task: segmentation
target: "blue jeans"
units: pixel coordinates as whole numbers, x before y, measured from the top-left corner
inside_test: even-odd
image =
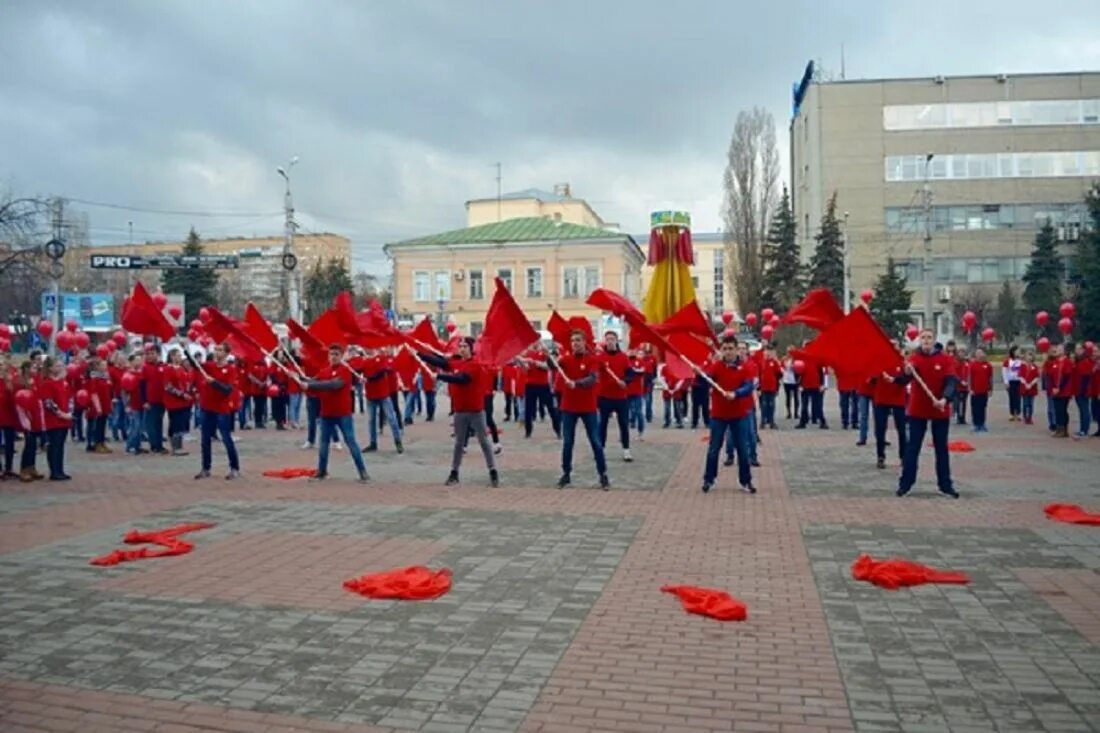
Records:
[[[571,412],[561,412],[562,446],[562,466],[563,474],[571,474],[573,453],[577,421],[583,422],[589,443],[594,454],[597,471],[600,476],[606,475],[607,469],[604,451],[599,439],[598,417],[596,412],[577,413]]]
[[[403,417],[406,424],[411,423],[418,404],[418,392],[414,391],[404,392],[404,413]]]
[[[638,395],[628,397],[629,423],[630,427],[635,427],[640,435],[644,434],[646,421],[644,411],[643,396]]]
[[[1055,398],[1048,392],[1046,395],[1046,411],[1049,429],[1053,431],[1057,425],[1055,403]]]
[[[291,423],[296,425],[299,423],[301,412],[301,407],[303,396],[301,393],[293,393],[289,395],[289,419]]]
[[[220,433],[227,455],[230,469],[240,471],[239,457],[232,436],[232,424],[234,415],[230,413],[222,414],[206,411],[203,414],[203,421],[201,425],[201,452],[202,470],[210,472],[212,464],[212,442],[216,432]]]
[[[906,426],[907,420],[904,406],[874,405],[874,412],[876,454],[878,459],[885,461],[885,450],[888,422],[892,414],[897,434],[897,445],[899,458],[904,462],[907,439],[906,434]]]
[[[972,423],[976,429],[984,429],[986,425],[987,408],[989,398],[989,394],[971,394],[971,409]]]
[[[1079,394],[1075,399],[1079,412],[1080,433],[1083,435],[1088,435],[1091,425],[1091,416],[1089,398]]]
[[[710,423],[710,437],[705,466],[704,483],[713,484],[718,474],[718,458],[725,441],[728,450],[731,440],[737,455],[739,485],[744,486],[751,484],[751,473],[749,451],[749,437],[751,430],[751,418],[725,419],[711,417]]]
[[[163,404],[150,404],[149,408],[144,412],[145,418],[146,434],[150,444],[150,450],[156,452],[164,450],[164,424],[165,408]]]
[[[805,388],[801,390],[801,414],[800,425],[805,427],[809,421],[824,426],[826,423],[823,411],[823,393],[818,389],[807,389]]]
[[[238,414],[238,424],[241,429],[245,429],[248,425],[251,414],[251,398],[246,396],[242,398]]]
[[[434,420],[436,408],[436,390],[423,390],[424,400],[424,408],[426,412],[426,420],[430,422]]]
[[[759,403],[761,414],[761,424],[767,426],[775,424],[776,392],[761,392],[759,395]]]
[[[646,377],[646,389],[644,397],[645,407],[645,419],[647,423],[653,421],[653,379]]]
[[[127,431],[126,451],[135,452],[141,449],[145,422],[144,411],[140,410],[134,410],[126,414],[128,426]]]
[[[320,417],[320,440],[318,470],[318,475],[323,476],[327,475],[330,446],[334,432],[339,431],[351,455],[359,474],[366,474],[366,467],[354,433],[354,425],[351,415],[340,417]]]
[[[857,393],[853,391],[841,391],[839,394],[839,405],[841,416],[842,427],[846,429],[850,424],[854,426],[856,419],[856,403]]]
[[[858,395],[858,411],[859,433],[859,442],[866,444],[869,431],[869,416],[872,398],[862,395]]]
[[[620,435],[620,441],[624,450],[630,450],[629,434],[628,399],[613,399],[601,397],[598,400],[600,443],[605,447],[611,413],[615,414]]]
[[[382,410],[393,434],[395,444],[401,442],[402,437],[401,426],[395,414],[392,401],[388,397],[383,399],[369,399],[369,434],[371,446],[377,446],[378,422],[378,411]]]
[[[908,433],[902,473],[899,480],[899,488],[908,491],[913,487],[917,478],[919,459],[923,441],[930,423],[935,456],[935,463],[938,487],[940,491],[947,491],[953,488],[950,472],[950,466],[948,448],[949,418],[930,419],[909,417],[907,421]]]
[[[1029,421],[1033,419],[1035,395],[1021,395],[1022,405],[1022,415],[1024,419]]]
[[[115,441],[126,440],[129,432],[125,410],[125,405],[121,399],[116,399],[112,400],[111,423],[112,439]]]

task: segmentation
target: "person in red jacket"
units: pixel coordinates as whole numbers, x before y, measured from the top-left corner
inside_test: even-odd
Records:
[[[919,348],[910,356],[904,372],[913,379],[907,410],[908,433],[902,471],[896,495],[901,498],[910,492],[917,478],[919,458],[924,438],[930,427],[933,441],[938,490],[947,496],[958,499],[959,495],[953,486],[950,470],[948,439],[950,423],[950,407],[957,379],[954,360],[943,352],[931,330],[925,328],[919,336]]]
[[[126,413],[126,406],[122,396],[121,379],[127,368],[125,355],[120,351],[116,351],[111,354],[107,369],[110,376],[112,388],[112,406],[110,424],[113,442],[122,442],[124,446],[128,435],[128,429]]]
[[[447,383],[451,389],[454,435],[454,445],[450,472],[445,482],[448,486],[458,484],[460,480],[459,473],[468,436],[472,432],[480,446],[489,472],[490,482],[493,487],[499,486],[499,476],[495,462],[493,448],[487,435],[485,394],[488,370],[473,359],[474,338],[467,336],[459,342],[457,355],[452,360],[435,354],[425,353],[420,354],[422,360],[441,370],[436,377],[439,381]]]
[[[1091,424],[1091,413],[1089,401],[1089,392],[1094,363],[1092,356],[1086,349],[1085,344],[1079,342],[1074,349],[1073,364],[1073,373],[1070,391],[1079,411],[1079,429],[1075,434],[1076,438],[1088,437]]]
[[[645,422],[648,424],[653,422],[653,394],[658,374],[659,365],[657,359],[653,353],[653,346],[649,343],[642,344],[642,359],[644,363],[645,371],[645,386],[643,398],[645,405]]]
[[[597,382],[597,402],[598,408],[600,441],[606,456],[606,442],[610,417],[615,413],[625,462],[631,462],[633,458],[630,449],[629,418],[629,409],[627,399],[628,373],[630,369],[630,359],[619,347],[618,335],[611,330],[605,333],[603,353],[597,356],[600,367]]]
[[[752,431],[753,392],[755,388],[755,372],[738,354],[738,342],[735,336],[729,335],[722,338],[720,359],[710,363],[706,370],[699,369],[697,378],[711,388],[710,423],[710,436],[705,466],[702,491],[708,493],[717,479],[718,459],[727,432],[733,431],[738,467],[738,478],[742,491],[751,494],[757,493],[752,481],[750,462],[750,442]]]
[[[267,391],[271,369],[264,358],[252,362],[248,367],[247,375],[248,393],[251,400],[254,425],[256,429],[266,429],[268,397]]]
[[[1089,385],[1089,392],[1091,412],[1093,421],[1097,426],[1097,432],[1092,435],[1095,437],[1100,437],[1100,351],[1094,345],[1091,355],[1093,362],[1093,370]]]
[[[93,357],[89,360],[87,378],[84,387],[90,397],[86,410],[88,423],[86,451],[101,454],[111,454],[111,450],[106,444],[106,426],[112,403],[112,385],[110,375],[103,360],[98,357]]]
[[[823,392],[825,381],[824,366],[808,359],[803,359],[804,367],[801,377],[800,383],[802,403],[801,408],[801,419],[795,429],[805,429],[809,421],[818,424],[821,429],[829,429],[823,411]],[[803,342],[803,347],[808,345],[809,341]]]
[[[362,452],[374,452],[378,450],[377,442],[379,429],[380,416],[388,423],[392,431],[397,453],[403,453],[402,434],[401,424],[396,415],[391,397],[391,384],[390,376],[393,371],[392,360],[382,352],[373,350],[365,358],[356,361],[357,368],[363,375],[366,381],[365,391],[368,402],[369,418],[368,422],[370,443]]]
[[[78,392],[87,388],[88,374],[88,364],[85,358],[85,352],[80,352],[73,355],[66,369],[66,380],[68,384],[70,394],[75,396]],[[74,442],[84,443],[86,439],[85,430],[86,409],[81,405],[74,402],[72,409],[73,416],[70,432],[70,436]]]
[[[760,365],[759,384],[759,398],[761,414],[761,427],[776,430],[775,415],[777,396],[783,375],[783,366],[777,355],[774,346],[769,344],[765,350],[763,359]]]
[[[1069,402],[1072,397],[1072,383],[1074,364],[1068,353],[1070,344],[1052,346],[1050,352],[1051,364],[1049,378],[1049,393],[1053,403],[1055,429],[1053,437],[1063,438],[1068,437],[1068,426],[1069,422],[1068,409]]]
[[[660,375],[665,387],[663,391],[664,415],[663,428],[669,428],[675,420],[676,429],[683,429],[687,408],[686,402],[691,380],[677,377],[666,362],[660,369]]]
[[[194,478],[198,480],[210,478],[212,465],[212,442],[216,433],[220,433],[227,454],[230,470],[225,480],[234,480],[240,477],[239,457],[232,436],[235,392],[239,379],[236,367],[228,362],[229,346],[224,343],[215,347],[213,361],[207,361],[203,368],[204,382],[198,395],[203,418],[201,429],[201,470]]]
[[[192,378],[185,368],[182,348],[174,347],[169,352],[169,363],[163,367],[165,407],[168,413],[168,434],[172,455],[179,456],[188,455],[183,449],[183,438],[190,428],[190,414],[192,410],[192,402],[190,393]]]
[[[872,399],[874,407],[874,429],[877,465],[877,469],[885,469],[885,450],[887,445],[886,436],[889,421],[892,416],[897,436],[899,461],[904,462],[907,440],[907,422],[905,413],[906,399],[906,387],[911,381],[911,377],[906,374],[904,366],[900,363],[897,367],[883,372],[875,378]],[[897,339],[892,339],[891,344],[904,356]]]
[[[520,368],[514,360],[504,366],[501,371],[502,385],[502,390],[505,396],[505,414],[503,422],[511,422],[514,417],[518,423],[518,399],[516,378]]]
[[[145,359],[142,369],[141,385],[146,434],[150,445],[150,453],[164,455],[170,454],[164,446],[164,420],[165,414],[163,365],[160,360],[159,348],[153,344],[148,344],[145,348]]]
[[[644,440],[644,435],[646,423],[645,414],[645,397],[647,386],[648,368],[641,351],[635,350],[628,353],[629,363],[628,369],[627,394],[629,421],[629,427],[637,428],[639,440]]]
[[[37,360],[32,359],[26,361],[21,365],[18,377],[12,385],[15,394],[17,418],[24,437],[24,446],[21,454],[20,467],[20,481],[27,482],[44,479],[44,475],[36,470],[37,448],[44,442],[44,412],[39,387],[42,381],[40,367]],[[26,401],[21,404],[20,398],[21,392]]]
[[[14,459],[16,443],[16,432],[19,427],[19,422],[16,410],[15,394],[18,390],[18,371],[11,363],[10,353],[0,353],[0,434],[3,440],[3,480],[18,478],[18,474],[14,473]]]
[[[988,360],[984,350],[979,348],[974,351],[974,358],[968,366],[970,389],[971,415],[975,433],[988,432],[987,421],[987,412],[989,397],[992,391],[993,366]]]
[[[319,397],[320,445],[318,455],[318,468],[312,480],[325,480],[328,476],[329,449],[334,433],[339,431],[357,469],[359,483],[367,483],[369,479],[364,460],[356,439],[353,418],[353,389],[351,372],[344,362],[345,350],[341,344],[331,344],[328,351],[329,364],[318,371],[315,377],[305,380],[299,380],[305,388]]]
[[[64,472],[64,459],[65,441],[72,426],[73,416],[71,411],[72,393],[68,384],[66,367],[64,363],[51,357],[47,358],[44,365],[49,376],[40,383],[39,392],[44,412],[44,427],[47,438],[47,458],[50,481],[66,481],[72,478]]]
[[[956,390],[952,403],[952,409],[955,413],[957,425],[967,425],[967,411],[969,391],[969,360],[966,348],[959,348],[954,341],[948,341],[945,348],[945,353],[954,359],[957,379]]]
[[[1033,424],[1034,402],[1039,390],[1040,376],[1040,369],[1035,363],[1035,352],[1030,349],[1025,351],[1024,358],[1019,370],[1020,390],[1022,418],[1025,424],[1029,425]]]
[[[550,378],[547,354],[540,343],[535,344],[516,360],[526,368],[526,384],[524,398],[524,416],[525,438],[531,438],[534,416],[540,409],[549,412],[554,433],[559,437],[561,436],[560,424],[558,411],[555,407],[550,386]]]
[[[571,352],[556,359],[549,357],[549,367],[559,370],[557,383],[561,390],[562,475],[556,486],[561,489],[571,485],[572,461],[577,422],[583,424],[594,455],[600,486],[604,491],[609,490],[610,485],[604,451],[599,439],[597,408],[597,381],[603,368],[599,358],[588,352],[585,332],[575,329],[570,335]],[[533,415],[529,406],[527,416]]]

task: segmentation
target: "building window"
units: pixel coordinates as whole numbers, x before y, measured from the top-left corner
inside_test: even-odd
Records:
[[[511,268],[499,268],[497,271],[497,277],[501,279],[507,289],[511,292],[513,281]]]
[[[584,267],[583,276],[584,274],[584,285],[583,296],[586,298],[595,290],[601,286],[600,277],[600,269],[596,266]]]
[[[928,167],[928,177],[960,180],[1003,178],[1056,177],[1083,177],[1100,175],[1100,150],[1094,151],[1028,152],[993,154],[948,154],[936,156]],[[923,180],[925,176],[926,155],[905,155],[901,156],[888,156],[885,160],[885,180],[889,182]]]
[[[931,213],[932,217],[931,226],[933,231],[973,231],[1010,229],[1035,230],[1042,227],[1048,218],[1054,226],[1065,230],[1064,241],[1075,241],[1079,238],[1081,222],[1087,221],[1087,208],[1085,202],[1067,202],[1042,204],[988,204],[948,206],[933,206]],[[887,231],[903,233],[922,233],[924,229],[924,211],[919,207],[886,207],[885,212],[885,224]]]
[[[442,270],[440,271],[435,271],[434,276],[433,294],[436,300],[451,300],[451,280],[449,271]]]
[[[526,270],[526,297],[530,298],[537,297],[543,297],[543,284],[542,286],[543,271],[543,267],[528,267]]]
[[[479,300],[484,299],[484,286],[483,271],[479,269],[469,271],[468,288],[468,296],[470,300]]]
[[[472,321],[469,326],[469,335],[475,338],[479,336],[483,331],[483,323],[479,321]]]
[[[724,251],[720,249],[714,252],[714,269],[713,273],[714,285],[713,308],[716,312],[724,310]]]
[[[415,271],[413,274],[413,285],[414,301],[419,302],[423,302],[432,300],[430,288],[430,273],[426,271]]]
[[[531,324],[534,330],[539,331],[542,329],[542,324],[541,320],[535,319],[530,321]]]
[[[575,299],[579,298],[578,270],[574,267],[563,268],[562,275],[563,284],[562,289],[562,298],[567,299]]]
[[[883,107],[883,124],[885,130],[908,130],[1005,126],[1076,125],[1097,125],[1100,100],[1094,99],[1077,100],[1029,100],[990,102],[925,104],[917,105],[889,105]]]

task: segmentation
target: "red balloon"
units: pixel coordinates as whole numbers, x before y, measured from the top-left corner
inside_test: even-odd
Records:
[[[53,324],[47,320],[42,320],[37,324],[36,329],[41,336],[46,339],[50,338],[54,329]]]
[[[1047,353],[1050,347],[1051,343],[1049,339],[1045,337],[1040,337],[1036,342],[1036,346],[1037,350],[1041,353]]]
[[[153,301],[155,305],[158,309],[163,310],[167,304],[168,300],[167,296],[162,293],[158,292],[152,296]]]
[[[190,341],[197,342],[201,334],[195,329],[190,329],[187,334],[187,337]]]
[[[737,332],[733,329],[725,329],[722,333],[723,338],[735,337]]]
[[[204,325],[202,321],[198,319],[194,319],[189,323],[189,328],[192,330],[198,331],[200,332],[204,330]]]
[[[445,328],[448,333],[454,333],[457,329],[457,324],[453,322],[448,322]]]
[[[965,333],[969,334],[973,331],[977,324],[977,316],[971,311],[967,311],[962,315],[961,322]]]
[[[751,328],[755,327],[758,319],[755,313],[750,312],[746,315],[744,319],[746,324]]]
[[[1038,327],[1042,328],[1047,326],[1050,320],[1050,314],[1045,311],[1040,311],[1035,314],[1035,321]]]
[[[199,343],[205,348],[209,348],[213,344],[213,340],[208,336],[203,336],[199,338]]]
[[[61,351],[66,352],[70,351],[75,346],[75,337],[73,333],[67,330],[58,333],[55,339],[55,344]]]
[[[210,310],[206,307],[202,307],[198,312],[199,319],[205,324],[209,322],[212,316]]]
[[[113,354],[116,350],[118,348],[118,344],[113,340],[109,340],[103,344],[106,348],[108,350],[109,354]]]
[[[806,366],[804,361],[800,360],[795,360],[792,364],[793,371],[798,375],[803,374]]]
[[[1064,317],[1058,321],[1058,329],[1064,334],[1068,335],[1073,331],[1074,325],[1073,320],[1069,317]]]
[[[168,308],[168,312],[171,318],[178,320],[181,316],[183,312],[182,308],[177,305],[173,305]]]
[[[995,330],[990,327],[986,327],[981,333],[982,340],[988,343],[993,341],[995,336]]]
[[[774,333],[774,328],[770,325],[765,325],[760,329],[760,333],[763,339],[770,341]]]
[[[870,289],[866,289],[861,292],[860,297],[862,301],[866,304],[870,304],[874,297],[874,291]]]
[[[908,340],[913,341],[919,336],[920,330],[916,325],[910,324],[906,329],[905,334]]]
[[[65,324],[65,329],[70,332],[75,333],[79,328],[79,324],[74,320],[68,320]]]
[[[74,342],[76,347],[80,349],[86,349],[90,344],[90,337],[86,332],[80,331],[74,335]]]
[[[734,315],[732,311],[727,311],[722,312],[721,319],[724,325],[729,325],[733,319]]]
[[[782,318],[778,314],[774,314],[769,320],[769,324],[774,328],[778,328],[782,322]]]
[[[274,384],[270,384],[267,389],[267,395],[272,398],[278,397],[280,392],[280,388]]]
[[[15,393],[15,403],[21,408],[29,411],[33,406],[35,399],[35,395],[31,390],[25,389],[21,389]]]
[[[110,355],[111,351],[107,344],[103,343],[98,345],[95,350],[96,356],[102,359],[106,359]]]
[[[112,337],[113,341],[119,346],[124,346],[127,341],[127,337],[125,332],[121,330],[114,332]]]
[[[11,330],[8,324],[0,323],[0,338],[10,338],[11,334]]]
[[[11,343],[9,339],[0,337],[0,352],[6,352],[10,351]]]
[[[122,375],[120,382],[121,386],[124,391],[131,392],[138,386],[139,380],[138,376],[133,372],[127,372]]]
[[[1063,302],[1059,308],[1059,312],[1062,317],[1071,319],[1075,317],[1076,313],[1076,309],[1074,304],[1070,302]]]
[[[1090,341],[1085,341],[1085,353],[1092,357],[1092,352],[1096,351],[1096,344]]]
[[[771,308],[763,308],[761,311],[761,318],[764,323],[769,323],[772,319],[775,314],[774,310]]]
[[[87,408],[91,400],[88,391],[84,389],[80,389],[75,394],[75,401],[78,406],[82,408]]]

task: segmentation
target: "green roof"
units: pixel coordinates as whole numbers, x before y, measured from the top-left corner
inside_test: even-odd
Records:
[[[459,244],[486,244],[532,242],[550,242],[576,240],[599,240],[628,241],[637,246],[630,235],[597,228],[556,221],[538,217],[512,219],[396,242],[386,246],[392,247],[461,245]]]

